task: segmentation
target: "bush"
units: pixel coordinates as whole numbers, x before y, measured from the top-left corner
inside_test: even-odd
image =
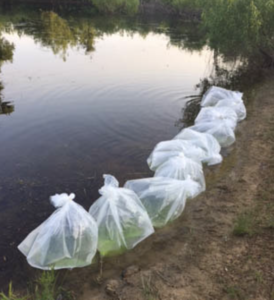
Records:
[[[94,5],[98,10],[99,12],[108,13],[122,12],[123,13],[132,14],[137,12],[139,7],[139,0],[91,0]]]

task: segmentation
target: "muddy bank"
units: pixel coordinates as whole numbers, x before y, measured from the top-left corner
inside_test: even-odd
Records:
[[[272,113],[274,109],[274,77],[272,76],[259,86],[255,86],[245,91],[245,98],[248,110],[248,119],[238,126],[237,141],[221,166],[206,170],[207,190],[204,194],[188,203],[185,212],[179,220],[168,227],[157,231],[152,237],[125,255],[106,260],[104,261],[102,278],[98,277],[99,273],[99,264],[85,269],[74,270],[66,274],[66,287],[74,291],[77,299],[126,299],[181,299],[273,299],[274,291],[274,217],[273,180],[274,161],[272,157],[274,144],[274,121]]]

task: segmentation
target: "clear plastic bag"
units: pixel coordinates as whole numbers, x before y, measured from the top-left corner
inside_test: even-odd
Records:
[[[189,128],[184,128],[179,134],[174,137],[175,140],[180,140],[187,141],[196,146],[204,150],[205,156],[202,161],[203,162],[208,164],[209,165],[214,165],[222,162],[222,157],[220,153],[221,149],[220,145],[216,139],[211,134],[205,133],[201,133],[193,130]]]
[[[193,126],[189,127],[191,129],[200,132],[205,132],[214,136],[219,143],[221,147],[228,147],[232,145],[235,141],[236,140],[235,136],[234,131],[228,123],[224,120],[219,120],[221,121],[216,121],[200,123]]]
[[[165,141],[158,143],[152,152],[147,160],[148,165],[151,170],[154,171],[162,164],[172,157],[177,156],[181,153],[182,153],[187,157],[191,158],[198,161],[203,161],[206,157],[207,155],[205,151],[201,148],[193,144],[188,141],[176,140],[173,140],[169,141]]]
[[[218,102],[215,107],[228,107],[234,110],[237,116],[237,118],[238,122],[244,120],[246,117],[246,108],[242,100],[226,99],[225,99]]]
[[[236,113],[232,108],[226,107],[204,107],[206,108],[202,108],[195,120],[195,124],[198,124],[208,122],[212,122],[225,121],[227,125],[229,125],[234,131],[238,123],[237,122],[238,118]]]
[[[91,206],[89,212],[96,221],[98,225],[98,250],[102,256],[108,256],[122,253],[127,250],[133,248],[144,239],[151,235],[154,231],[151,221],[142,203],[136,194],[131,190],[124,188],[119,188],[119,184],[115,177],[108,175],[104,175],[105,181],[105,185],[98,191],[102,196]]]
[[[91,264],[97,250],[98,234],[98,229],[97,225],[93,219],[83,207],[73,201],[75,195],[62,194],[53,196],[50,199],[52,204],[58,209],[44,222],[27,236],[25,240],[18,246],[19,250],[26,256],[29,264],[34,267],[45,270],[56,269],[83,267]]]
[[[234,100],[241,100],[243,96],[244,95],[240,92],[236,91],[232,91],[222,88],[214,86],[212,86],[204,95],[201,102],[201,106],[214,106],[221,100],[227,99]]]
[[[137,194],[144,205],[155,228],[159,228],[164,226],[168,223],[171,222],[180,216],[184,209],[187,199],[193,198],[202,192],[201,186],[196,182],[189,178],[185,180],[180,180],[158,177],[154,177],[153,178],[149,178],[126,181],[125,187],[133,190]]]
[[[201,187],[201,190],[204,191],[205,189],[205,180],[202,166],[201,162],[196,161],[192,159],[188,158],[183,154],[179,155],[171,158],[164,163],[158,168],[157,169],[154,176],[157,177],[164,177],[171,178],[179,180],[185,180],[189,178],[199,183]]]

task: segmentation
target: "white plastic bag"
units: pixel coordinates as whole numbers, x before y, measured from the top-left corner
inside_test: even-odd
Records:
[[[32,266],[37,268],[47,270],[52,268],[57,269],[83,267],[91,264],[92,260],[95,255],[97,250],[98,234],[98,229],[97,225],[93,219],[83,207],[73,201],[75,195],[62,194],[53,196],[50,199],[52,204],[58,209],[44,222],[27,236],[25,240],[17,247],[27,258],[28,263]]]
[[[179,134],[174,137],[175,140],[180,140],[187,141],[200,148],[204,150],[205,156],[202,161],[208,164],[209,165],[214,165],[222,162],[222,157],[220,153],[221,149],[220,145],[216,139],[211,134],[205,133],[201,133],[193,130],[189,128],[184,128]]]
[[[236,140],[235,136],[234,131],[228,123],[224,120],[220,120],[218,121],[206,122],[193,125],[195,126],[188,127],[191,129],[200,132],[205,132],[214,136],[219,143],[221,147],[228,147],[232,145],[235,141]]]
[[[169,141],[165,141],[158,143],[152,152],[147,160],[148,165],[151,170],[154,171],[162,164],[172,157],[177,156],[181,153],[183,153],[186,157],[191,158],[198,161],[203,161],[206,157],[207,155],[205,151],[201,148],[193,144],[188,141],[176,140],[173,140]]]
[[[185,180],[189,178],[199,183],[201,187],[201,190],[204,191],[205,189],[205,180],[202,166],[201,162],[196,161],[192,159],[188,158],[183,154],[179,155],[171,158],[164,163],[158,168],[157,169],[154,176],[157,177],[164,177],[171,178],[179,180]]]
[[[238,122],[244,120],[246,117],[246,108],[242,100],[229,99],[225,99],[218,102],[215,107],[228,107],[234,110],[237,115]]]
[[[201,102],[201,106],[214,106],[221,100],[227,99],[234,100],[241,100],[243,95],[242,93],[236,91],[232,91],[222,88],[214,86],[212,86],[204,95]]]
[[[134,191],[139,197],[144,205],[155,228],[163,227],[163,226],[179,217],[183,211],[185,206],[186,200],[194,197],[201,193],[201,186],[196,182],[189,178],[185,180],[180,180],[158,177],[149,178],[126,181],[125,187]]]
[[[124,188],[118,188],[119,184],[115,177],[108,175],[104,175],[105,182],[104,186],[98,191],[102,196],[91,206],[89,212],[96,221],[98,225],[98,250],[102,256],[118,254],[124,252],[125,250],[134,248],[140,242],[152,234],[154,231],[151,221],[142,203],[136,194],[131,190]]]
[[[195,120],[195,124],[198,124],[208,122],[212,122],[225,121],[234,131],[238,123],[237,122],[238,118],[236,113],[232,108],[228,107],[204,107],[206,108],[202,108]]]

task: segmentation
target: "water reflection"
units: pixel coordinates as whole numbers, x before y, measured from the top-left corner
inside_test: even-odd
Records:
[[[14,113],[14,105],[10,102],[2,102],[1,98],[0,101],[0,115],[4,114],[6,115],[10,115],[13,111]]]
[[[118,33],[122,35],[132,36],[137,33],[145,39],[149,33],[163,34],[169,37],[169,41],[168,45],[191,51],[201,51],[206,44],[206,40],[204,32],[198,24],[183,23],[179,20],[173,19],[162,20],[161,18],[152,20],[148,18],[141,17],[127,18],[110,17],[106,18],[94,17],[76,17],[69,15],[60,15],[55,12],[49,11],[43,11],[39,13],[31,11],[19,11],[15,9],[6,14],[0,16],[0,30],[10,33],[15,32],[20,36],[26,35],[30,36],[38,43],[45,47],[49,47],[54,54],[58,55],[65,61],[68,55],[68,50],[72,48],[83,49],[88,54],[95,51],[95,40],[100,38]]]
[[[172,138],[178,131],[173,122],[180,117],[180,110],[185,104],[185,96],[196,94],[195,87],[200,80],[211,75],[214,68],[213,52],[207,48],[205,38],[197,24],[185,24],[178,20],[169,20],[105,18],[92,18],[67,16],[51,12],[15,11],[0,16],[2,34],[15,43],[16,48],[6,45],[6,58],[14,55],[13,64],[3,64],[1,75],[5,85],[2,102],[12,110],[11,104],[6,103],[13,100],[16,106],[16,113],[10,118],[1,118],[0,153],[0,228],[6,228],[1,232],[0,255],[0,283],[7,283],[12,280],[25,282],[24,272],[29,270],[24,258],[15,248],[26,235],[48,217],[53,210],[48,201],[49,195],[62,192],[77,194],[77,201],[87,209],[98,196],[98,190],[102,184],[102,173],[109,173],[115,175],[123,186],[124,180],[152,176],[146,164],[146,158],[157,142]],[[88,54],[92,52],[92,61]]]
[[[13,56],[14,46],[13,44],[8,42],[7,40],[2,37],[0,37],[0,68],[5,61],[12,61]],[[4,101],[1,99],[2,95],[1,93],[4,88],[3,82],[2,84],[0,81],[0,115],[10,115],[13,111],[14,113],[14,105],[9,101]],[[0,35],[1,33],[1,28],[2,26],[0,24]],[[0,71],[1,73],[1,69]]]

